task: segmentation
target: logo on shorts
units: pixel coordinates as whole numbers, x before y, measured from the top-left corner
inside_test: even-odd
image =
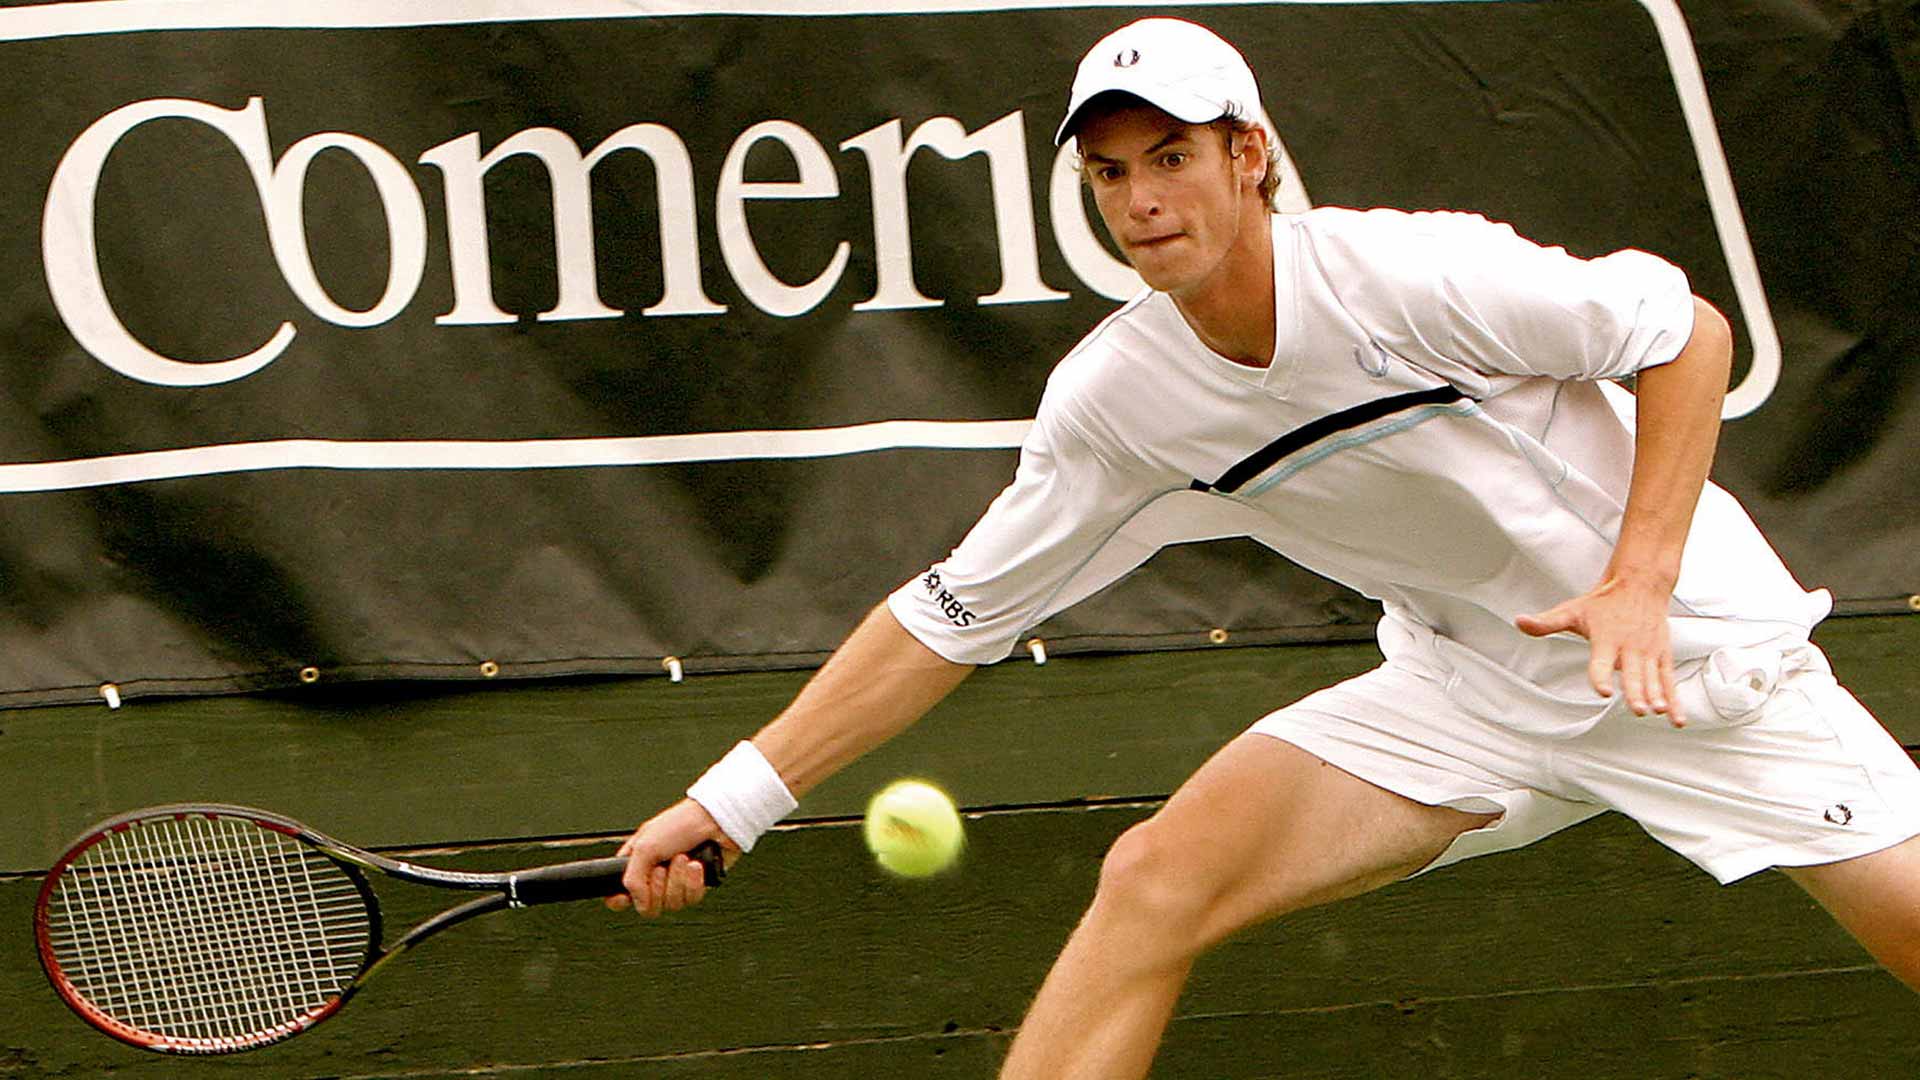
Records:
[[[1840,826],[1848,826],[1853,819],[1853,812],[1846,804],[1835,804],[1824,812],[1823,817],[1828,823]]]

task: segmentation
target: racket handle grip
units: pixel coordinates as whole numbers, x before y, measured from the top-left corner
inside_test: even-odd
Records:
[[[602,898],[624,892],[622,880],[628,861],[624,856],[556,864],[521,872],[515,875],[509,892],[510,902],[517,906]],[[725,879],[726,873],[720,847],[709,839],[686,854],[703,867],[707,888],[716,887]]]

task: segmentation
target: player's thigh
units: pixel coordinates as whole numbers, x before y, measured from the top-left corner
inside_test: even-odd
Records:
[[[1422,804],[1364,781],[1283,740],[1249,732],[1230,742],[1183,784],[1160,812],[1116,845],[1116,857],[1140,874],[1163,875],[1168,885],[1181,890],[1195,909],[1192,928],[1208,943],[1265,918],[1369,891],[1410,875],[1437,858],[1460,833],[1487,825],[1498,814],[1477,814]]]
[[[1920,990],[1920,836],[1880,851],[1829,864],[1784,868],[1783,872],[1814,897],[1887,968],[1916,990]]]

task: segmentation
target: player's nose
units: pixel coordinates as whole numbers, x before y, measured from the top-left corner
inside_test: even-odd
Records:
[[[1129,185],[1128,194],[1128,208],[1130,216],[1138,220],[1145,220],[1160,215],[1162,208],[1162,202],[1157,191],[1149,184],[1136,182]]]

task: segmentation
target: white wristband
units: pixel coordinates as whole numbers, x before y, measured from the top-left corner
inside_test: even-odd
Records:
[[[774,768],[751,742],[743,740],[704,773],[686,792],[689,797],[706,809],[723,831],[743,852],[751,850],[759,837],[797,807],[797,802]]]

